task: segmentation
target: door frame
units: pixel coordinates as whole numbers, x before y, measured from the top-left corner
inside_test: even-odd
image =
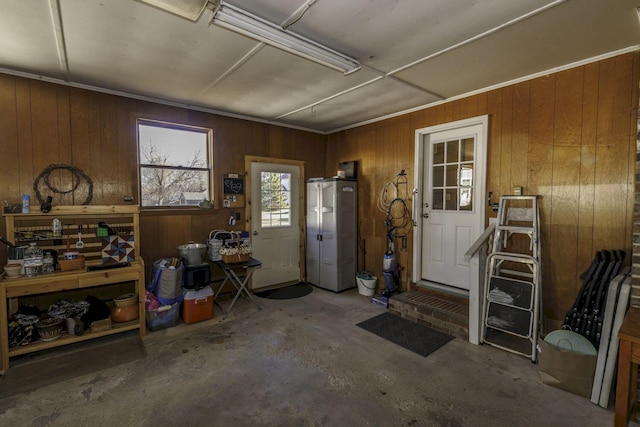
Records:
[[[252,226],[251,199],[251,164],[255,162],[262,163],[270,163],[282,165],[295,166],[299,167],[299,183],[298,200],[299,206],[298,210],[299,214],[298,217],[300,261],[299,260],[300,268],[299,267],[300,274],[299,281],[303,281],[306,276],[305,253],[305,219],[306,215],[305,208],[305,165],[304,161],[278,158],[245,155],[245,195],[246,199],[245,210],[245,219],[246,227],[251,236],[253,232]]]
[[[487,164],[489,116],[484,115],[419,129],[415,131],[414,183],[413,198],[414,238],[412,279],[416,286],[452,292],[454,288],[446,289],[440,285],[421,280],[422,276],[422,237],[423,229],[421,220],[423,203],[422,192],[424,173],[428,173],[430,166],[425,164],[424,157],[424,137],[434,133],[478,125],[482,126],[482,132],[484,140],[484,151],[478,154],[485,168],[478,177],[479,194],[486,195]],[[479,256],[477,254],[470,259],[469,273],[470,272],[468,294],[462,290],[458,293],[469,297],[469,342],[479,344],[479,331],[481,311],[481,273],[484,269],[480,265]],[[485,228],[486,212],[483,198],[476,201],[478,211],[478,222],[476,226],[479,231],[477,239]]]

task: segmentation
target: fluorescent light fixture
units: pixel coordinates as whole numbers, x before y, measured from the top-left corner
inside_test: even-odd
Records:
[[[204,11],[209,0],[137,0],[182,17],[191,21],[196,22]]]
[[[285,30],[275,24],[221,1],[214,13],[211,23],[233,31],[320,64],[342,72],[347,75],[360,69],[360,65],[356,60],[290,31]]]

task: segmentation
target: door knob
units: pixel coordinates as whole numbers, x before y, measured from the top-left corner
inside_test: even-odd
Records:
[[[258,235],[259,234],[258,231],[253,231],[252,235],[253,234],[254,235]]]
[[[429,216],[429,214],[427,213],[423,213],[423,218],[428,218]]]

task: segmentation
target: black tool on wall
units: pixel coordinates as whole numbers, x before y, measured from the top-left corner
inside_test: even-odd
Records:
[[[52,207],[52,196],[48,196],[45,202],[41,204],[40,210],[44,213],[47,213],[51,211]]]

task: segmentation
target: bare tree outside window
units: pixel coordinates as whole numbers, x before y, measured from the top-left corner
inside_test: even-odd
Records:
[[[262,223],[263,228],[290,226],[290,216],[291,206],[290,202],[291,192],[291,174],[287,173],[273,172],[262,172],[261,179],[261,201]]]
[[[174,206],[197,205],[205,199],[211,200],[211,176],[209,162],[209,130],[203,129],[145,121],[138,121],[141,203],[143,207],[160,206]]]

